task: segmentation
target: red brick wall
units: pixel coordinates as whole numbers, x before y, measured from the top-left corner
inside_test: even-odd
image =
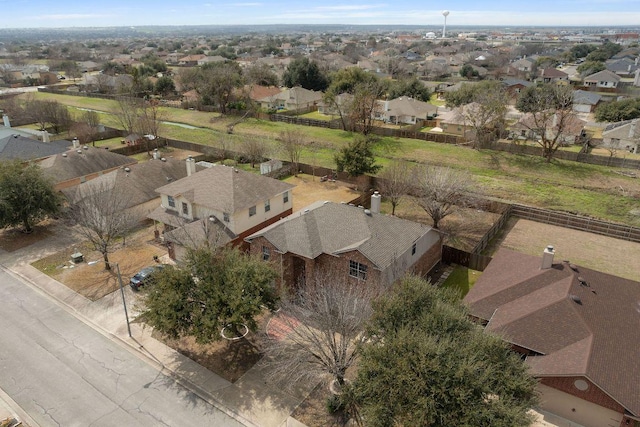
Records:
[[[621,413],[625,412],[624,406],[623,407],[585,377],[545,377],[540,379],[540,383],[559,390],[587,401],[598,405]],[[588,389],[583,392],[575,387],[574,382],[579,379],[586,381],[589,385]]]

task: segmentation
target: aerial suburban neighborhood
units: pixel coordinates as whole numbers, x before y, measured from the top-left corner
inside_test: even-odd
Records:
[[[165,23],[95,25],[89,13],[85,24],[55,27],[6,23],[0,30],[0,286],[4,318],[0,333],[0,427],[72,425],[175,426],[455,426],[640,427],[640,180],[640,27],[584,23],[570,25],[454,23],[462,13],[440,10],[431,24],[327,24],[325,17],[356,6],[315,7],[318,22],[253,24],[251,13],[244,24],[202,25],[179,21]]]

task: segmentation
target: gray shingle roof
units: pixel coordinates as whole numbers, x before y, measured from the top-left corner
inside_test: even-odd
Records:
[[[541,258],[501,249],[465,298],[473,316],[489,321],[487,329],[503,336],[510,342],[539,353],[526,359],[535,376],[585,376],[634,415],[640,415],[640,387],[636,379],[640,377],[640,365],[637,361],[637,350],[640,343],[639,313],[640,283],[577,266],[575,271],[567,262],[555,263],[548,269],[541,269]],[[581,285],[580,278],[588,285]]]
[[[216,165],[159,188],[155,191],[161,194],[165,194],[173,197],[182,196],[194,204],[226,212],[230,210],[236,211],[248,208],[271,197],[281,194],[293,188],[293,185],[277,180],[225,166]]]
[[[92,147],[87,147],[87,149],[69,150],[51,157],[40,162],[44,175],[50,177],[54,183],[57,183],[103,171],[111,170],[115,168],[136,163],[132,158],[103,149]]]
[[[428,226],[394,217],[374,213],[368,214],[361,208],[347,205],[328,202],[318,202],[248,237],[247,241],[262,236],[283,252],[290,252],[311,259],[315,258],[323,253],[335,255],[352,250],[358,250],[380,269],[386,268],[401,254],[405,252],[414,242],[427,233],[432,232],[437,236],[437,232]]]
[[[62,140],[47,143],[43,142],[17,134],[12,134],[0,139],[0,159],[7,160],[32,160],[45,158],[66,151],[71,142]]]
[[[584,82],[597,82],[602,81],[615,82],[619,82],[622,78],[610,70],[603,70],[596,73],[590,75],[584,78]]]
[[[82,187],[89,187],[94,185],[108,187],[127,195],[128,207],[135,206],[160,197],[155,189],[162,186],[170,182],[176,181],[187,176],[187,172],[184,161],[169,158],[165,161],[157,160],[150,160],[145,162],[134,164],[129,166],[127,172],[123,167],[86,182]],[[73,187],[62,192],[72,201],[75,196],[77,187]]]
[[[600,102],[602,97],[598,94],[593,92],[578,90],[573,93],[573,102],[577,104],[595,105]]]

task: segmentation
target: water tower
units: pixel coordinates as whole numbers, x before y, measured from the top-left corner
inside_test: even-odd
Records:
[[[446,36],[446,24],[447,16],[448,16],[450,12],[448,10],[444,10],[442,13],[442,14],[444,17],[444,23],[442,35],[442,38],[445,38]]]

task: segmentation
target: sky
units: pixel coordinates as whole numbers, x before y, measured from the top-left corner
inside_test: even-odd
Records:
[[[640,0],[453,0],[445,2],[410,0],[371,0],[367,1],[329,0],[309,2],[298,0],[241,0],[237,1],[189,0],[64,0],[60,1],[44,0],[0,0],[0,28],[41,28],[137,26],[154,25],[253,25],[276,24],[349,24],[372,25],[419,25],[441,27],[444,21],[442,10],[450,10],[446,25],[553,26],[616,26],[627,25],[640,26]]]

